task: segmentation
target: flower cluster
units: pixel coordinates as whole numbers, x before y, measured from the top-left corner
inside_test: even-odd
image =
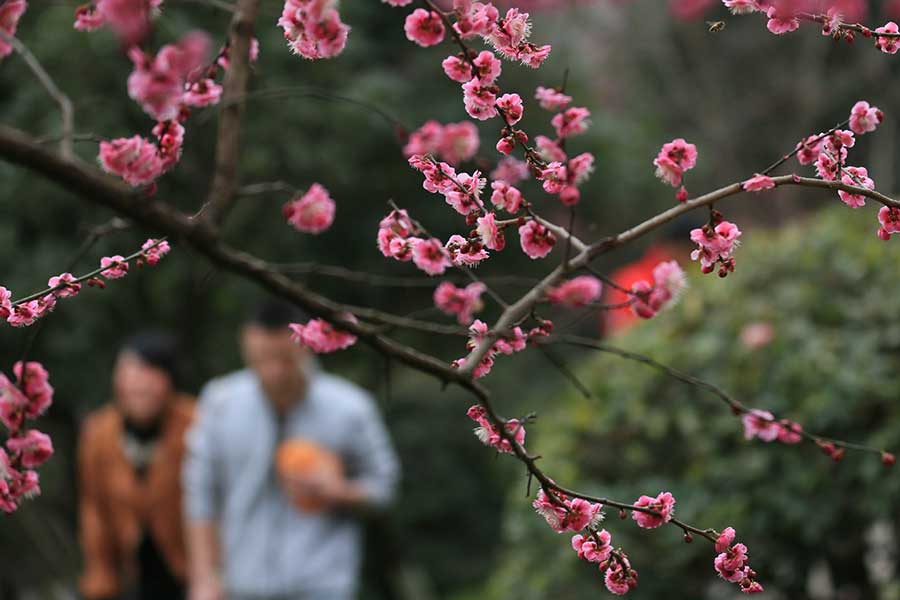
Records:
[[[316,353],[330,353],[350,347],[357,341],[356,336],[347,332],[334,327],[331,323],[319,318],[309,320],[306,324],[294,323],[289,325],[292,335],[292,340]],[[353,315],[348,313],[342,316],[347,320],[354,323],[358,321]]]
[[[653,285],[645,280],[634,281],[631,290],[631,311],[640,318],[649,319],[654,317],[658,312],[676,304],[687,285],[685,274],[676,260],[660,262],[653,270]]]
[[[429,120],[411,134],[403,150],[404,155],[408,158],[414,155],[433,155],[446,162],[455,166],[474,157],[479,148],[480,142],[477,127],[472,123],[468,121],[443,125],[436,120]]]
[[[757,574],[750,567],[748,561],[748,549],[743,543],[734,543],[736,533],[733,528],[728,527],[718,536],[715,545],[715,550],[719,553],[714,560],[714,567],[721,578],[729,582],[739,584],[741,591],[748,594],[759,593],[763,592],[763,587],[755,579]]]
[[[738,239],[741,235],[740,229],[734,224],[724,219],[721,214],[713,210],[710,222],[701,228],[696,228],[691,231],[690,238],[699,246],[691,254],[692,260],[699,260],[701,264],[701,270],[704,274],[714,272],[718,263],[719,267],[718,273],[720,277],[724,277],[735,269],[735,263],[732,253],[739,243]]]
[[[104,171],[118,176],[133,187],[150,185],[179,161],[184,140],[185,130],[183,125],[193,108],[208,106],[219,102],[223,88],[215,82],[219,68],[226,69],[230,66],[228,47],[223,48],[212,62],[206,63],[211,41],[205,33],[195,31],[185,35],[176,43],[163,46],[156,55],[150,55],[134,45],[127,52],[134,66],[127,83],[129,96],[141,105],[144,111],[157,122],[152,131],[157,143],[139,135],[100,142],[98,160]],[[255,60],[258,54],[258,44],[254,39],[250,49],[250,61]],[[96,10],[104,5],[98,4]]]
[[[103,280],[96,276],[78,278],[67,271],[48,279],[48,287],[44,292],[28,297],[33,299],[13,302],[11,291],[0,285],[0,318],[14,327],[23,327],[32,325],[39,319],[50,313],[56,306],[58,299],[74,297],[82,290],[82,281],[86,279],[89,286],[96,287],[105,287]],[[139,266],[145,263],[155,265],[171,249],[167,241],[148,239],[134,258]],[[129,263],[123,256],[118,255],[110,257],[103,257],[100,262],[100,275],[107,279],[114,279],[123,277],[128,273]]]
[[[282,209],[283,216],[294,228],[301,232],[317,234],[327,230],[334,221],[336,206],[334,201],[330,196],[328,190],[318,183],[313,183],[305,193],[285,204]]]
[[[341,21],[337,6],[337,0],[286,0],[277,25],[282,28],[289,47],[295,53],[307,59],[314,60],[334,57],[342,52],[346,44],[350,28]]]
[[[444,281],[436,288],[433,295],[435,306],[445,314],[456,316],[458,321],[462,325],[469,325],[473,319],[473,314],[483,309],[483,303],[480,298],[487,286],[479,282],[474,282],[461,289],[450,282]]]
[[[512,453],[513,449],[508,439],[504,438],[495,426],[487,417],[485,409],[479,405],[472,405],[467,412],[467,416],[478,424],[474,431],[477,438],[484,444],[494,448],[501,453]],[[517,419],[509,419],[504,426],[507,432],[520,446],[524,444],[526,432],[523,423]]]
[[[596,528],[604,517],[601,504],[590,502],[581,498],[569,498],[564,494],[558,491],[546,492],[543,488],[538,491],[536,498],[533,502],[533,506],[537,513],[542,516],[550,527],[558,533],[569,531],[580,531],[587,528]]]
[[[541,135],[536,136],[535,143],[541,156],[547,162],[542,165],[534,164],[535,169],[539,172],[537,176],[546,192],[559,196],[561,202],[566,205],[575,205],[580,199],[580,192],[578,186],[586,180],[593,170],[595,157],[587,151],[569,159],[564,149],[566,139],[572,136],[583,134],[589,126],[589,109],[582,107],[567,107],[571,101],[570,97],[557,90],[538,86],[535,96],[542,108],[557,112],[551,119],[551,123],[556,133],[556,139]]]
[[[676,501],[672,494],[668,492],[661,492],[655,498],[644,495],[640,496],[633,506],[637,507],[652,510],[655,514],[636,510],[632,511],[632,517],[640,528],[651,529],[659,527],[672,519],[674,512],[674,506]]]
[[[13,366],[14,382],[0,372],[0,420],[9,431],[4,450],[0,447],[0,510],[10,513],[16,510],[22,501],[40,493],[38,473],[34,470],[49,459],[53,452],[52,442],[49,436],[35,429],[25,429],[26,420],[37,418],[45,412],[52,403],[53,391],[47,370],[39,362],[28,362],[24,364],[20,361]]]
[[[796,444],[802,440],[802,425],[786,419],[778,420],[769,412],[758,409],[751,409],[742,416],[745,438],[749,440],[755,438],[766,442],[777,441],[787,444]]]
[[[477,366],[473,370],[473,377],[478,378],[488,375],[494,364],[494,357],[498,354],[511,355],[525,349],[529,338],[539,335],[547,335],[538,328],[527,333],[517,326],[507,335],[496,340]],[[487,324],[477,318],[469,327],[469,339],[467,343],[468,350],[472,351],[488,335],[489,331]],[[452,364],[454,368],[463,368],[466,364],[466,358],[456,359]]]

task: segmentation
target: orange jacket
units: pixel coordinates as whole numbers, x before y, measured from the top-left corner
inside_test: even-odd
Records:
[[[164,420],[162,432],[147,473],[140,480],[122,449],[122,417],[114,405],[108,405],[89,415],[81,433],[78,452],[80,531],[85,567],[79,587],[86,598],[101,598],[113,596],[123,591],[137,575],[136,554],[143,530],[148,530],[174,576],[184,579],[186,571],[186,556],[182,518],[180,470],[185,451],[185,434],[193,418],[194,406],[193,398],[180,394],[170,406]]]

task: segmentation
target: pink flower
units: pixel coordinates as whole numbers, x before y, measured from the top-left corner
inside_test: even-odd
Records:
[[[743,569],[744,563],[746,559],[745,547],[741,544],[736,544],[734,549],[729,550],[729,553],[720,553],[714,560],[714,567],[721,577],[725,580],[734,583],[738,583],[745,579],[746,575]]]
[[[610,556],[611,550],[611,535],[604,529],[589,537],[579,534],[573,536],[571,542],[573,548],[577,553],[579,557],[589,562],[600,563],[604,561]]]
[[[699,260],[701,264],[702,273],[709,273],[713,271],[716,263],[721,263],[719,275],[723,276],[734,269],[734,262],[732,254],[738,243],[738,239],[741,235],[741,231],[733,223],[723,220],[714,227],[707,225],[702,228],[696,228],[691,231],[691,240],[698,244],[698,248],[691,253],[692,260]]]
[[[472,61],[477,69],[474,75],[485,85],[493,83],[500,75],[502,70],[502,63],[492,52],[485,50],[479,53]]]
[[[477,379],[485,376],[489,373],[493,366],[494,362],[493,354],[488,353],[479,363],[472,372],[472,376]],[[485,443],[485,440],[490,440],[490,433],[477,428],[475,431],[476,435]],[[453,361],[452,366],[458,369],[464,368],[466,362],[466,358],[461,358]]]
[[[551,162],[541,171],[540,178],[543,182],[542,187],[547,193],[554,194],[559,194],[567,184],[568,180],[568,174],[566,166],[559,162]]]
[[[413,225],[406,210],[394,210],[380,222],[377,239],[379,249],[385,257],[393,257],[402,261],[411,261],[411,245],[406,243],[406,238],[413,233]]]
[[[605,585],[610,592],[616,595],[624,595],[637,586],[637,574],[635,570],[630,568],[626,560],[627,572],[617,560],[611,560],[612,566],[607,569],[605,576]]]
[[[322,319],[311,319],[306,324],[294,323],[288,325],[292,332],[292,340],[317,353],[330,353],[350,347],[358,340],[355,335],[336,328],[328,322]],[[349,313],[342,316],[348,321],[356,323],[357,319]]]
[[[654,282],[652,286],[646,281],[640,280],[632,284],[631,295],[632,293],[631,306],[632,312],[638,317],[646,319],[652,318],[660,311],[675,304],[687,286],[685,274],[675,260],[660,263],[653,269]]]
[[[512,453],[512,446],[509,441],[501,436],[498,429],[490,422],[484,409],[478,405],[474,405],[468,409],[467,416],[479,425],[474,431],[479,440],[486,445],[493,447],[500,453]],[[525,440],[525,428],[519,420],[515,419],[511,419],[506,422],[504,427],[507,431],[519,445],[523,445]]]
[[[449,56],[442,62],[442,68],[449,79],[460,83],[464,83],[472,79],[472,68],[468,61],[461,55]]]
[[[600,296],[602,292],[602,283],[596,277],[588,275],[583,275],[567,281],[558,286],[547,291],[547,296],[551,303],[563,305],[570,308],[583,307],[597,300]]]
[[[798,151],[797,156],[798,160],[801,165],[807,165],[816,162],[821,152],[824,142],[824,138],[819,134],[809,136],[797,144]]]
[[[855,167],[851,166],[843,169],[843,174],[841,180],[844,184],[863,188],[873,190],[875,186],[874,181],[868,177],[867,169],[864,167]],[[844,203],[853,208],[858,208],[865,205],[865,196],[859,194],[855,194],[842,190],[838,190],[838,194],[840,198]]]
[[[479,312],[484,307],[480,297],[487,287],[483,283],[477,282],[472,283],[463,288],[458,288],[450,282],[444,281],[436,288],[433,296],[436,307],[447,315],[456,315],[458,322],[462,325],[469,325],[473,319],[473,313]]]
[[[291,201],[284,205],[283,214],[289,223],[296,229],[301,232],[317,234],[326,230],[333,224],[336,207],[334,200],[330,196],[326,188],[317,183],[313,183],[307,191],[302,196]]]
[[[799,22],[794,11],[777,5],[773,5],[768,8],[767,13],[768,20],[767,25],[768,30],[774,34],[779,35],[794,31],[799,28]]]
[[[539,101],[541,108],[551,111],[556,111],[564,109],[572,101],[571,97],[560,92],[555,89],[538,86],[536,90],[535,98]]]
[[[505,16],[499,20],[490,32],[489,41],[501,53],[512,59],[518,59],[519,47],[525,43],[531,32],[531,26],[528,13],[524,13],[515,8],[510,8]]]
[[[875,44],[876,48],[887,54],[896,54],[900,46],[900,37],[877,36]],[[895,22],[889,21],[886,25],[875,30],[876,34],[883,33],[897,34],[900,30]]]
[[[77,7],[75,11],[75,19],[74,28],[79,31],[92,31],[97,29],[104,25],[106,21],[104,16],[93,3],[88,3]]]
[[[602,518],[601,512],[602,508],[602,504],[595,504],[580,498],[575,498],[570,501],[565,502],[568,510],[563,522],[568,530],[578,531],[599,522]]]
[[[163,172],[163,165],[155,145],[139,135],[131,138],[120,138],[100,143],[99,161],[104,171],[120,176],[131,186],[136,187],[151,183]]]
[[[755,176],[743,182],[742,186],[745,191],[752,192],[757,192],[774,188],[775,184],[774,180],[769,176],[760,174],[755,174]]]
[[[437,12],[427,10],[422,8],[418,8],[406,17],[404,28],[407,38],[412,41],[423,47],[427,47],[435,45],[439,43],[443,40],[445,33],[445,28],[440,16]]]
[[[688,143],[682,138],[678,138],[668,143],[664,144],[653,163],[657,167],[656,176],[674,187],[681,185],[683,173],[695,166],[697,158],[697,150],[695,145]]]
[[[0,373],[0,419],[10,432],[17,431],[21,426],[25,417],[25,412],[29,404],[29,400],[19,389],[16,385],[7,378],[5,374]]]
[[[128,262],[120,255],[113,255],[115,256],[101,258],[100,266],[104,269],[101,274],[108,279],[115,279],[124,277],[127,273],[129,268]]]
[[[639,527],[649,529],[656,528],[671,520],[674,512],[674,506],[676,502],[671,493],[667,492],[662,492],[655,498],[643,495],[634,503],[634,506],[650,509],[660,514],[657,515],[651,514],[639,511],[632,511],[632,518],[635,520]]]
[[[501,180],[495,180],[492,184],[492,188],[491,203],[498,208],[505,210],[513,215],[518,212],[521,206],[523,198],[521,192],[516,188]]]
[[[166,170],[176,163],[180,160],[184,137],[184,128],[181,124],[174,120],[158,122],[152,131],[157,137],[159,146],[157,152],[162,170]]]
[[[499,97],[496,103],[497,108],[503,111],[505,119],[508,125],[513,125],[519,122],[523,115],[523,106],[521,98],[518,94],[505,94]]]
[[[415,243],[412,248],[412,259],[415,265],[420,269],[430,275],[439,275],[443,273],[450,264],[445,250],[439,241],[433,238],[426,240],[420,240]]]
[[[502,230],[497,227],[495,214],[492,212],[488,212],[484,216],[477,218],[477,226],[476,230],[486,248],[493,250],[500,251],[505,247],[505,239],[503,235]]]
[[[449,255],[451,263],[458,266],[474,266],[478,264],[489,256],[483,245],[479,241],[473,242],[455,234],[450,237],[445,245],[445,249]]]
[[[557,137],[561,139],[575,135],[582,134],[586,131],[589,124],[588,117],[591,115],[588,109],[581,107],[572,107],[556,115],[551,119],[551,123],[556,131]]]
[[[0,319],[5,319],[9,317],[12,311],[12,293],[6,288],[0,285]]]
[[[218,104],[223,90],[221,86],[215,83],[214,79],[205,78],[189,85],[182,98],[183,103],[189,106],[200,107]]]
[[[457,123],[449,123],[444,126],[442,139],[438,147],[437,152],[441,159],[451,164],[458,164],[474,157],[479,147],[480,143],[477,127],[470,120]]]
[[[142,255],[147,264],[152,266],[157,264],[171,249],[169,244],[166,240],[160,241],[153,239],[148,239],[142,246],[143,251]]]
[[[13,364],[13,372],[23,389],[27,402],[24,408],[25,416],[32,419],[42,415],[52,403],[54,390],[49,381],[49,374],[40,362],[29,361],[23,378],[21,360]]]
[[[892,207],[884,206],[879,209],[878,218],[881,226],[878,230],[878,236],[884,240],[889,240],[892,234],[896,233],[900,233],[900,209]]]
[[[759,11],[760,9],[756,0],[723,0],[725,6],[734,14],[746,14]]]
[[[735,539],[736,533],[732,527],[727,527],[718,537],[715,543],[715,550],[720,553],[725,552],[731,545]]]
[[[519,50],[519,58],[522,64],[531,68],[535,69],[539,68],[548,57],[552,49],[550,45],[538,46],[530,43],[526,43],[521,46]]]
[[[496,87],[489,84],[485,84],[476,77],[462,85],[463,91],[464,107],[469,115],[473,118],[480,120],[486,120],[494,117],[498,114],[496,106]]]
[[[543,258],[549,254],[556,242],[556,236],[548,229],[534,220],[530,220],[519,228],[520,242],[523,252],[533,259]]]
[[[149,56],[135,46],[129,52],[129,56],[134,64],[134,69],[129,76],[127,84],[129,96],[140,104],[146,113],[158,121],[172,120],[177,117],[184,95],[185,84],[192,75],[203,66],[209,52],[210,42],[208,36],[204,33],[197,31],[186,34],[177,44],[164,45],[155,56]]]
[[[527,163],[513,157],[505,157],[500,160],[496,168],[490,174],[491,178],[495,180],[491,187],[496,191],[498,188],[493,185],[499,182],[510,186],[522,181],[527,180],[529,176],[529,171]],[[516,210],[509,210],[509,212],[517,212],[518,208],[518,204],[516,204]],[[521,200],[521,194],[519,196]]]
[[[753,409],[742,416],[742,420],[745,438],[749,440],[756,437],[766,442],[770,442],[777,439],[781,428],[770,412],[757,409]]]
[[[143,40],[150,30],[150,19],[152,10],[158,8],[162,0],[151,0],[147,2],[136,2],[132,0],[96,0],[97,10],[102,14],[104,19],[116,33],[125,47],[136,45]]]
[[[286,0],[278,24],[284,31],[284,36],[293,52],[309,60],[331,58],[341,53],[345,48],[350,28],[341,21],[339,13],[336,8],[337,0]]]
[[[779,423],[778,441],[787,444],[795,444],[803,440],[801,433],[803,428],[800,424],[783,418]]]
[[[13,307],[10,314],[7,318],[7,322],[14,327],[22,327],[32,325],[40,315],[40,306],[38,300],[34,300],[21,303]]]
[[[10,452],[20,457],[22,466],[29,468],[34,468],[39,466],[45,462],[53,453],[53,448],[51,440],[49,436],[37,430],[32,429],[27,431],[24,435],[15,437],[8,439],[6,445]]]
[[[849,126],[853,132],[860,135],[874,131],[883,119],[883,114],[881,110],[876,107],[870,106],[868,102],[860,100],[852,107],[849,122]]]
[[[57,288],[52,293],[57,297],[72,297],[78,294],[81,289],[81,283],[77,282],[75,277],[71,273],[65,272],[57,276],[51,277],[48,281],[48,287],[53,288]]]
[[[567,156],[560,146],[559,142],[542,135],[535,136],[535,141],[538,151],[545,160],[549,162],[557,162],[561,163],[567,161]]]

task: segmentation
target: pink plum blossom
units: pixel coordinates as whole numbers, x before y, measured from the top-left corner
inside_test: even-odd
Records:
[[[18,456],[23,467],[30,468],[34,468],[39,466],[45,462],[53,453],[53,448],[51,440],[49,436],[37,430],[31,429],[24,433],[24,435],[13,437],[7,440],[6,445],[8,449],[14,456]]]
[[[283,208],[283,215],[294,228],[301,232],[317,234],[326,230],[333,224],[336,208],[335,202],[330,196],[328,190],[318,183],[313,183],[303,195],[285,204]]]
[[[683,173],[695,167],[697,156],[696,145],[688,143],[682,138],[677,138],[670,142],[664,144],[653,163],[657,167],[655,175],[675,188],[681,185]]]
[[[289,325],[293,341],[306,347],[316,353],[330,353],[350,347],[358,340],[355,335],[337,328],[327,321],[318,318],[309,320],[306,324],[294,323]],[[345,314],[343,318],[356,324],[356,319],[353,315]]]
[[[883,114],[881,110],[876,107],[871,106],[868,102],[861,100],[852,106],[849,122],[849,126],[853,132],[860,135],[874,131],[883,119]]]
[[[342,22],[337,7],[337,0],[286,0],[278,24],[284,31],[284,36],[291,50],[304,58],[311,60],[331,58],[338,55],[344,50],[351,27]]]
[[[407,16],[404,27],[405,32],[408,39],[423,47],[433,46],[439,43],[443,40],[445,33],[445,28],[440,16],[437,12],[428,10],[421,8],[417,8]]]
[[[487,287],[481,282],[474,282],[461,289],[450,282],[444,281],[435,290],[433,297],[436,307],[446,314],[456,316],[458,321],[462,325],[469,325],[473,319],[473,313],[479,312],[483,307],[481,296]]]
[[[875,186],[874,181],[868,177],[868,173],[866,167],[855,167],[851,166],[843,169],[841,180],[844,184],[863,188],[873,190]],[[853,208],[858,208],[865,205],[865,196],[848,192],[843,190],[838,190],[838,194],[840,198],[844,203]]]
[[[101,274],[108,279],[116,279],[124,277],[127,273],[129,268],[129,264],[122,255],[114,255],[114,256],[101,257],[100,265],[103,270]]]
[[[769,176],[761,174],[755,174],[753,177],[743,182],[742,186],[745,191],[752,192],[758,192],[774,188],[775,184],[774,180]]]
[[[531,258],[536,259],[542,258],[548,255],[551,251],[556,242],[556,236],[547,228],[534,220],[530,220],[519,228],[520,242],[523,252]]]
[[[674,512],[675,499],[671,493],[667,492],[662,492],[655,498],[643,495],[634,503],[634,506],[649,509],[659,513],[658,515],[651,514],[640,511],[632,511],[632,518],[635,520],[639,527],[649,529],[656,528],[671,520]]]
[[[600,296],[602,292],[602,283],[596,277],[589,275],[585,275],[576,277],[548,290],[547,295],[549,301],[554,304],[559,304],[571,308],[582,307],[596,301]]]

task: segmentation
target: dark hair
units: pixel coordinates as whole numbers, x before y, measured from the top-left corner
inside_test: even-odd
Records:
[[[253,307],[248,313],[243,324],[248,325],[253,325],[270,331],[279,330],[287,327],[289,324],[304,320],[304,313],[297,307],[285,301],[276,299],[266,299]]]
[[[125,340],[120,350],[122,352],[131,352],[136,354],[146,363],[167,373],[176,388],[181,381],[181,362],[179,358],[178,343],[176,338],[171,334],[161,331],[145,331],[134,335]]]

